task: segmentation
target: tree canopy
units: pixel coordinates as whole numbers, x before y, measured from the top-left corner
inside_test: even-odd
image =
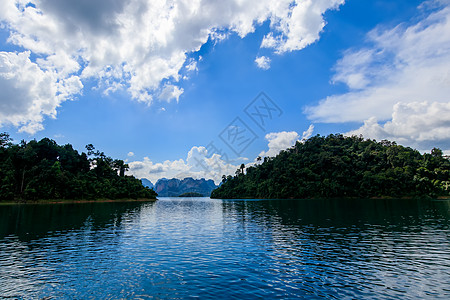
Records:
[[[398,145],[394,142],[384,140],[380,142],[372,140],[365,140],[361,137],[348,137],[338,134],[325,137],[318,135],[303,142],[298,142],[292,148],[282,151],[275,157],[265,157],[262,164],[260,158],[255,165],[247,168],[245,174],[242,165],[236,172],[236,176],[223,177],[223,184],[217,189],[212,192],[211,198],[264,198],[268,199],[283,198],[324,198],[357,197],[363,198],[376,197],[405,197],[426,196],[430,197],[449,196],[450,188],[450,163],[440,149],[434,148],[431,153],[421,154],[416,150]]]
[[[45,138],[39,141],[33,140],[29,142],[22,141],[18,144],[13,144],[7,133],[0,133],[0,200],[13,200],[17,201],[59,199],[134,199],[141,198],[156,199],[156,193],[151,189],[142,186],[141,181],[133,177],[124,175],[129,166],[122,160],[115,160],[99,151],[94,151],[95,147],[91,144],[86,146],[87,154],[83,152],[81,154],[69,144],[61,146],[51,139]]]

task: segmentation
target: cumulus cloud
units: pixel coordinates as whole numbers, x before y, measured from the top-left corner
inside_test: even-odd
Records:
[[[160,94],[159,93],[159,98],[168,102],[169,102],[172,100],[176,100],[176,102],[178,102],[180,97],[184,90],[183,89],[173,85],[165,85]]]
[[[434,102],[430,103],[426,102],[414,102],[412,103],[399,103],[395,105],[391,120],[383,124],[378,123],[376,118],[371,118],[365,121],[363,126],[356,130],[346,133],[346,135],[362,135],[367,138],[381,140],[383,139],[394,140],[402,144],[414,147],[423,150],[428,150],[434,147],[441,147],[445,149],[450,149],[450,102],[446,103]]]
[[[81,90],[81,80],[96,79],[106,95],[120,89],[126,89],[135,100],[150,104],[156,99],[165,101],[178,100],[183,91],[180,85],[182,71],[193,71],[197,69],[196,61],[189,58],[189,54],[197,51],[209,40],[220,40],[234,34],[244,37],[265,21],[270,21],[270,31],[260,46],[272,48],[279,53],[301,49],[317,40],[325,24],[323,14],[328,10],[337,8],[344,0],[289,0],[275,1],[269,0],[191,1],[185,0],[163,1],[133,0],[126,1],[116,0],[78,0],[8,0],[0,2],[0,25],[10,33],[8,42],[25,49],[24,56],[28,56],[28,60],[21,59],[19,67],[33,67],[33,75],[37,81],[39,72],[49,89],[47,95],[33,96],[34,90],[23,85],[23,113],[1,121],[22,125],[25,131],[32,132],[42,128],[42,119],[47,116],[56,116],[55,110],[62,102],[71,98]],[[2,105],[12,105],[9,101],[2,99]],[[30,53],[38,59],[30,60]],[[35,105],[46,108],[36,110]]]
[[[306,131],[303,132],[301,141],[305,141],[311,137],[313,133],[314,129],[314,125],[312,124],[311,124]]]
[[[289,132],[284,131],[280,132],[274,133],[269,133],[264,137],[268,140],[268,144],[269,150],[263,151],[258,155],[261,157],[272,157],[278,155],[281,150],[284,150],[295,145],[296,141],[298,141],[299,137],[298,133],[294,131]]]
[[[143,161],[135,161],[129,163],[131,174],[139,178],[146,178],[154,182],[161,178],[176,178],[183,179],[187,177],[191,177],[197,179],[203,178],[212,179],[218,184],[222,179],[222,175],[234,174],[238,166],[232,164],[228,161],[224,160],[220,155],[216,154],[210,155],[205,147],[200,146],[200,147],[195,146],[188,152],[186,160],[181,159],[173,161],[167,160],[162,163],[154,163],[146,156]]]
[[[185,160],[181,159],[173,161],[167,160],[161,163],[154,162],[147,157],[140,161],[128,162],[130,168],[129,172],[138,178],[146,178],[154,182],[161,178],[174,178],[183,179],[187,177],[191,177],[196,179],[205,178],[214,180],[217,185],[222,181],[222,175],[233,175],[243,160],[247,162],[248,158],[240,157],[233,159],[227,158],[215,153],[208,153],[207,147],[199,146],[193,146],[188,153]],[[299,134],[294,131],[289,132],[283,131],[284,132],[270,133],[265,136],[268,143],[269,150],[260,152],[259,156],[263,157],[267,156],[271,157],[275,156],[281,151],[293,146],[299,138]],[[303,132],[303,138],[306,139],[311,136],[314,126],[310,125],[308,129]],[[256,160],[247,164],[247,167],[258,164]]]
[[[270,65],[271,59],[265,56],[260,56],[255,59],[255,62],[258,67],[264,70],[268,70],[270,67]]]
[[[342,59],[335,65],[336,73],[332,81],[346,84],[349,88],[349,92],[344,94],[331,96],[324,99],[316,106],[306,108],[305,112],[311,120],[322,122],[361,122],[373,117],[379,120],[389,120],[397,103],[430,102],[448,102],[450,93],[450,32],[450,5],[432,13],[418,23],[409,26],[402,24],[392,29],[384,30],[377,28],[368,34],[368,39],[371,46],[356,50],[348,50]]]
[[[289,9],[284,8],[282,1],[272,2],[274,13],[271,17],[271,26],[275,29],[266,35],[261,43],[261,47],[266,48],[274,48],[279,53],[289,52],[302,49],[313,43],[319,39],[319,35],[322,31],[326,23],[323,18],[323,14],[328,10],[337,8],[344,3],[344,0],[306,0],[302,1],[295,1],[290,5]]]
[[[50,70],[44,70],[30,60],[30,51],[20,53],[0,52],[0,125],[11,124],[20,128],[19,131],[27,132],[31,134],[43,129],[42,123],[44,116],[55,118],[57,113],[56,109],[63,101],[75,94],[79,93],[83,86],[80,80],[76,77],[68,77],[64,79],[60,79],[56,73]]]
[[[346,84],[349,89],[348,93],[328,97],[315,106],[306,108],[305,112],[311,120],[330,123],[349,122],[364,122],[364,126],[350,133],[362,133],[368,138],[384,138],[398,141],[410,146],[425,147],[433,141],[442,144],[443,140],[449,140],[450,125],[448,121],[448,105],[450,98],[450,2],[430,1],[429,3],[439,6],[427,14],[423,11],[424,18],[413,25],[401,24],[391,29],[376,28],[368,34],[370,46],[360,49],[348,50],[335,67],[336,72],[332,81]]]
[[[198,71],[197,63],[198,63],[197,61],[193,60],[191,60],[189,64],[186,65],[186,70],[190,72],[197,71]]]

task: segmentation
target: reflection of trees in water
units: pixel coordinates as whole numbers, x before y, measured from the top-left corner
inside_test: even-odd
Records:
[[[78,203],[56,204],[22,205],[10,205],[0,206],[0,238],[11,235],[16,236],[19,240],[28,241],[37,238],[54,234],[61,234],[62,232],[78,230],[93,231],[100,231],[106,227],[119,228],[125,218],[133,218],[141,209],[144,203],[138,202],[109,202],[107,203]],[[144,205],[152,205],[153,203],[147,203]]]
[[[250,221],[263,224],[296,225],[318,228],[347,228],[354,227],[360,230],[377,225],[385,227],[390,231],[394,230],[398,231],[416,229],[416,226],[426,225],[430,222],[434,222],[438,219],[449,221],[450,217],[449,201],[434,201],[403,199],[378,199],[374,200],[368,199],[363,200],[357,199],[326,199],[322,200],[274,200],[252,201],[223,201],[224,213],[230,215],[234,214],[244,222]]]
[[[450,267],[448,248],[449,202],[402,200],[306,200],[228,201],[205,199],[185,199],[173,198],[151,203],[97,203],[54,205],[0,207],[0,278],[9,278],[7,284],[0,288],[4,295],[18,298],[21,292],[32,298],[42,298],[49,291],[78,298],[94,292],[94,298],[105,298],[104,287],[108,286],[108,295],[129,295],[133,287],[148,287],[164,293],[172,286],[177,296],[188,288],[195,296],[199,287],[225,287],[231,294],[257,286],[292,299],[296,295],[331,298],[335,292],[342,298],[427,298],[425,294],[413,294],[425,290],[439,294],[447,285]]]
[[[135,222],[140,217],[143,210],[152,206],[153,203],[114,202],[107,203],[52,204],[48,205],[22,205],[0,206],[0,278],[10,278],[0,289],[3,295],[16,298],[18,290],[31,298],[42,299],[42,288],[49,290],[60,285],[75,286],[86,279],[96,280],[96,270],[111,270],[113,262],[122,257],[122,240],[127,231],[127,224]]]
[[[408,268],[417,269],[417,265],[423,265],[427,271],[429,265],[447,265],[445,256],[434,257],[435,261],[429,261],[435,251],[444,253],[448,245],[449,205],[450,201],[389,200],[341,200],[279,200],[224,202],[224,214],[231,215],[241,222],[240,226],[250,232],[256,228],[262,233],[261,237],[269,240],[265,243],[272,246],[266,255],[271,258],[271,263],[267,265],[269,272],[274,274],[283,270],[281,276],[286,284],[294,288],[299,285],[313,294],[318,286],[341,289],[347,283],[362,287],[371,285],[374,290],[379,284],[380,291],[387,287],[394,289],[399,287],[399,280],[414,285],[414,280],[405,272]],[[434,278],[438,283],[443,280],[437,272],[428,270],[430,278]],[[358,291],[350,288],[344,290],[350,298],[358,295]],[[428,244],[434,245],[432,250]]]

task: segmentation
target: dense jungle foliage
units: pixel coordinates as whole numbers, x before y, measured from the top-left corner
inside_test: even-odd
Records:
[[[132,176],[124,175],[129,166],[122,160],[115,160],[107,156],[102,152],[96,151],[92,144],[86,145],[87,153],[79,153],[69,144],[61,146],[51,139],[45,138],[39,141],[33,140],[29,142],[22,141],[18,144],[13,144],[7,133],[0,133],[0,200],[10,200],[19,201],[57,199],[135,199],[139,198],[156,199],[156,193],[152,190],[143,186],[141,181]]]
[[[421,154],[416,150],[398,145],[394,142],[384,141],[365,140],[361,137],[345,137],[341,135],[330,135],[326,137],[317,135],[304,142],[297,142],[295,146],[289,149],[282,151],[275,157],[258,158],[256,165],[246,168],[243,164],[236,172],[236,176],[223,177],[223,184],[217,189],[212,192],[211,198],[265,198],[269,199],[280,198],[328,198],[351,197],[367,198],[374,197],[429,197],[450,196],[450,162],[440,149],[434,148],[430,154]]]

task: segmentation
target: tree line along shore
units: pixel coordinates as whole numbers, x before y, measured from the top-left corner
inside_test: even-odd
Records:
[[[379,142],[355,136],[347,137],[340,134],[324,136],[317,135],[303,142],[298,142],[291,148],[282,151],[275,157],[258,158],[255,165],[246,168],[243,164],[236,172],[235,176],[224,176],[221,186],[212,192],[211,198],[252,198],[257,199],[318,198],[340,198],[344,197],[359,198],[412,198],[416,197],[435,198],[443,197],[447,199],[450,195],[450,162],[440,149],[434,147],[430,153],[422,154],[416,150],[385,140]]]
[[[53,140],[44,137],[41,141],[32,140],[28,142],[22,141],[18,144],[14,144],[8,133],[0,133],[0,201],[23,202],[53,200],[86,200],[143,199],[156,199],[157,194],[153,190],[143,186],[140,180],[132,176],[124,175],[129,166],[122,160],[114,159],[95,149],[92,143],[86,146],[86,152],[80,153],[69,144],[59,145]]]
[[[258,158],[255,164],[246,168],[243,164],[236,172],[234,176],[224,174],[221,186],[212,192],[211,197],[232,199],[247,198],[261,199],[316,198],[383,198],[424,197],[429,198],[450,197],[450,162],[440,149],[434,147],[430,153],[422,154],[416,150],[385,140],[379,142],[354,136],[348,137],[338,134],[326,136],[315,136],[279,153],[276,157]],[[157,194],[154,190],[143,186],[140,180],[132,176],[124,175],[129,166],[122,160],[114,159],[95,149],[92,144],[86,145],[86,152],[80,153],[69,144],[59,145],[54,141],[47,138],[14,144],[7,133],[0,133],[0,201],[28,202],[33,201],[60,200],[81,201],[127,199],[156,199]]]

